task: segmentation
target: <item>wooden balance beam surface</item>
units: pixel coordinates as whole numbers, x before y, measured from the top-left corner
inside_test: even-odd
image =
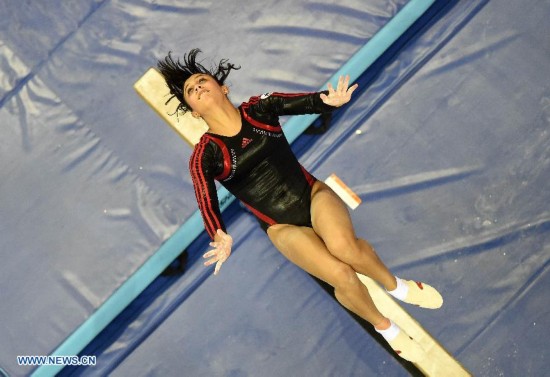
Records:
[[[411,316],[383,289],[375,282],[371,279],[361,274],[357,274],[362,283],[368,288],[373,300],[380,311],[383,315],[392,319],[399,327],[403,329],[423,347],[427,355],[422,361],[414,364],[425,376],[464,377],[472,375],[455,359]],[[434,319],[443,320],[435,309],[433,312]]]

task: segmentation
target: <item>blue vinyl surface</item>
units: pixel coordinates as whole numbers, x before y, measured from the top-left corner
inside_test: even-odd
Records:
[[[164,2],[91,1],[57,7],[13,2],[0,5],[1,13],[13,15],[0,23],[2,81],[0,87],[1,160],[0,209],[2,317],[0,366],[8,375],[26,375],[34,368],[17,366],[14,356],[50,354],[153,254],[195,210],[186,164],[190,150],[134,93],[131,85],[155,59],[170,49],[183,52],[197,44],[212,58],[228,57],[244,67],[230,76],[234,103],[264,91],[299,91],[315,89],[342,66],[404,4],[388,2],[348,2],[337,6],[327,2],[292,2],[242,10],[203,3],[182,7]],[[475,376],[543,376],[549,355],[545,342],[549,330],[548,284],[550,173],[550,33],[548,1],[530,0],[522,2],[460,1],[427,27],[374,77],[361,76],[362,88],[351,105],[336,114],[331,131],[321,136],[302,136],[295,145],[303,164],[322,180],[335,171],[364,201],[352,214],[358,233],[371,241],[387,264],[400,276],[428,280],[443,291],[445,306],[437,312],[408,308],[410,313]],[[97,367],[64,369],[64,375],[334,375],[405,375],[405,371],[360,328],[311,278],[283,259],[248,215],[232,204],[228,220],[237,247],[217,278],[199,264],[206,245],[204,234],[191,246],[188,271],[180,277],[156,281],[108,330],[82,353],[98,355]],[[230,28],[239,44],[213,38],[223,28]],[[214,21],[227,14],[221,26]]]
[[[243,85],[231,92],[236,104],[249,95],[276,88],[281,91],[312,90],[325,81],[402,8],[406,1],[374,2],[365,7],[361,2],[348,1],[337,5],[291,1],[250,5],[244,11],[238,6],[204,3],[182,5],[166,2],[89,1],[76,4],[51,4],[1,3],[2,14],[11,14],[1,23],[2,78],[0,120],[4,134],[2,140],[2,254],[5,260],[2,266],[3,302],[1,316],[8,325],[1,337],[10,340],[0,352],[0,366],[10,374],[26,374],[33,368],[16,366],[16,355],[49,355],[135,273],[195,210],[196,206],[185,193],[191,193],[191,183],[185,168],[191,150],[135,95],[132,85],[148,67],[170,50],[183,52],[199,45],[210,59],[245,56],[247,61],[239,61],[243,68],[230,78]],[[99,332],[104,324],[91,318],[85,336]],[[232,44],[216,36],[232,35]],[[253,75],[241,76],[244,70],[253,71]],[[286,69],[290,62],[294,70]]]

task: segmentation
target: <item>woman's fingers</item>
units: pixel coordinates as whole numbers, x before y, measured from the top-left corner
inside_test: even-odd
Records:
[[[357,82],[356,84],[355,84],[347,90],[348,95],[350,95],[351,97],[351,95],[358,87],[359,86]]]
[[[203,255],[203,258],[208,259],[204,264],[205,266],[209,266],[216,263],[214,274],[216,275],[219,271],[222,265],[228,258],[231,253],[232,242],[232,237],[218,228],[216,239],[219,241],[214,241],[209,244],[213,249],[207,252]]]
[[[204,266],[210,266],[216,263],[214,274],[215,275],[217,275],[223,263],[227,260],[228,256],[225,250],[212,250],[211,252],[205,253],[203,257],[206,258],[212,257],[210,259],[205,262],[204,261]]]
[[[203,254],[203,258],[208,259],[206,258],[214,257],[218,258],[218,259],[222,257],[227,256],[227,252],[225,248],[218,247],[216,248],[211,250]]]
[[[217,262],[219,260],[216,258],[212,258],[210,259],[205,262],[204,261],[204,266],[209,266]]]
[[[224,250],[213,250],[209,252],[208,252],[203,255],[203,258],[208,259],[204,264],[205,266],[209,266],[217,262],[223,262],[228,259],[226,258],[228,257]]]
[[[350,79],[349,75],[343,76],[344,75],[340,75],[338,81],[336,92],[341,95],[346,93],[348,88]]]
[[[218,261],[215,267],[214,274],[215,275],[217,275],[224,261],[220,261],[222,260]]]
[[[218,261],[219,257],[218,255],[218,251],[215,249],[204,254],[203,257],[205,259],[209,259],[203,263],[205,264],[203,265],[208,266]]]
[[[345,76],[344,85],[345,90],[346,92],[349,86],[350,76],[348,75]]]
[[[217,255],[217,249],[214,249],[209,251],[203,255],[203,258],[209,258],[213,256]]]
[[[341,94],[345,93],[349,84],[349,75],[344,76],[340,75],[342,76],[339,76],[337,87],[337,91],[340,95]]]
[[[343,75],[339,76],[338,82],[336,90],[335,91],[331,83],[328,83],[329,95],[330,95],[332,91],[337,95],[341,96],[345,96],[351,94],[358,86],[357,82],[356,84],[355,84],[351,87],[349,87],[350,80],[350,76],[349,75],[341,76]]]
[[[339,107],[346,103],[350,101],[352,93],[357,89],[358,85],[357,83],[349,87],[350,79],[350,75],[340,75],[338,81],[337,87],[335,91],[331,83],[327,83],[328,95],[321,92],[320,98],[324,103],[332,106]]]

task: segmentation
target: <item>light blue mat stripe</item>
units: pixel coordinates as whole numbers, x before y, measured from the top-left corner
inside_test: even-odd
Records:
[[[117,289],[112,295],[53,352],[51,356],[66,355],[76,355],[90,342],[166,268],[204,229],[200,212],[196,211],[140,268]],[[324,90],[329,82],[335,83],[340,75],[349,74],[352,83],[401,36],[436,0],[411,0],[399,12],[319,89]],[[319,115],[315,114],[289,118],[284,127],[287,139],[292,142],[299,136],[317,119]],[[62,366],[44,366],[38,368],[32,375],[37,377],[48,376],[53,376],[62,369]],[[225,210],[234,199],[223,186],[218,192],[221,210]]]

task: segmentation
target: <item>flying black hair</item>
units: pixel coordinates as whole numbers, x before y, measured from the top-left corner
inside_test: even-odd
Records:
[[[196,59],[201,50],[196,48],[185,54],[182,63],[179,59],[174,60],[171,55],[171,50],[164,59],[157,62],[157,66],[160,72],[164,77],[167,85],[172,95],[168,100],[166,104],[175,97],[181,102],[178,106],[176,112],[180,111],[184,113],[191,110],[184,97],[183,88],[185,81],[194,74],[207,74],[213,77],[219,85],[223,85],[227,77],[232,69],[238,70],[241,67],[230,63],[225,59],[220,60],[217,67],[212,67],[211,69],[207,69],[200,63]]]

